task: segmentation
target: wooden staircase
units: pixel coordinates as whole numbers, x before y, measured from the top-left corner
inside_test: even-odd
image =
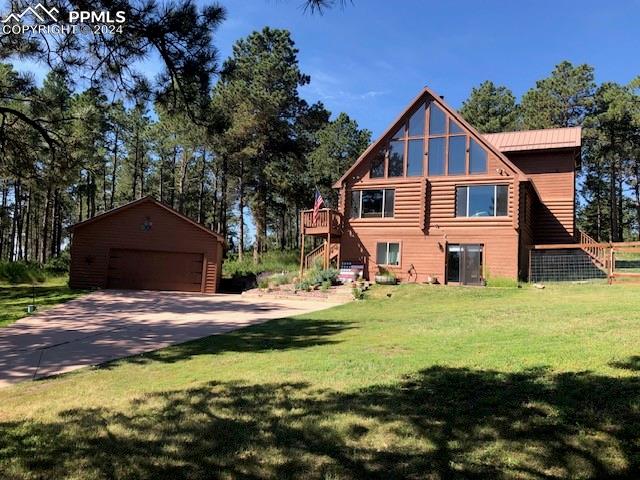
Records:
[[[327,244],[329,243],[325,240],[322,244],[304,256],[304,268],[309,269],[313,267],[322,260],[322,268],[328,268],[332,261],[339,258],[340,248],[340,244],[333,241],[328,249]]]
[[[578,230],[580,247],[584,252],[588,254],[594,264],[600,269],[606,273],[609,273],[610,261],[609,249],[605,247],[602,243],[598,242],[583,231]]]

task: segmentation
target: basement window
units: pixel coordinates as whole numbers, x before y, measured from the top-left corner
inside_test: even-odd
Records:
[[[400,244],[396,242],[378,242],[376,246],[376,263],[379,265],[400,266]]]

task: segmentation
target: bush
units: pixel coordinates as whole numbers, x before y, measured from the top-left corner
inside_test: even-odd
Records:
[[[352,288],[352,294],[354,299],[357,300],[363,300],[365,297],[364,289],[359,287],[355,284],[354,284]]]
[[[305,277],[308,282],[313,286],[317,285],[321,285],[327,281],[331,286],[336,283],[338,276],[338,270],[330,268],[325,270],[321,269],[315,269],[315,268],[308,271]]]
[[[293,275],[293,273],[286,273],[282,272],[284,273],[275,274],[270,277],[270,281],[274,286],[278,286],[287,284],[291,283]]]
[[[303,280],[295,285],[296,290],[309,291],[311,290],[312,286],[312,284],[307,280]]]
[[[28,283],[36,282],[41,283],[46,281],[46,272],[37,264],[25,262],[0,262],[0,280],[13,284]]]
[[[237,254],[233,254],[224,260],[222,268],[224,277],[228,278],[252,275],[258,275],[265,272],[294,272],[298,270],[299,266],[299,251],[270,251],[261,255],[258,263],[254,263],[252,253],[247,251],[242,261],[238,260]]]
[[[59,256],[51,258],[47,262],[44,266],[44,268],[47,272],[58,275],[65,274],[69,272],[70,259],[70,255],[68,250],[64,250]]]
[[[320,290],[323,291],[328,291],[332,285],[331,281],[325,280],[326,281],[322,282]]]
[[[269,280],[267,277],[263,277],[258,280],[258,288],[263,289],[265,289],[269,287]]]

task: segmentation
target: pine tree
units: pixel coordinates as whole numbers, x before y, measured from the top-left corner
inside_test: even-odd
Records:
[[[515,130],[518,124],[518,117],[519,113],[513,93],[506,86],[496,86],[492,81],[485,81],[477,87],[473,88],[468,99],[464,101],[460,110],[460,114],[474,127],[482,133],[489,133],[509,131]]]

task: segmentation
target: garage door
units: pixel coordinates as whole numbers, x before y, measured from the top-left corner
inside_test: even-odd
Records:
[[[203,254],[152,251],[144,250],[112,249],[110,252],[108,278],[108,288],[188,291],[197,292],[201,291]]]

